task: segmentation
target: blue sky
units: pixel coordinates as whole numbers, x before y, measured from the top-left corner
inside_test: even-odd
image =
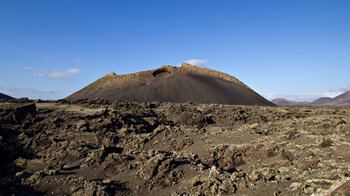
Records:
[[[15,97],[28,97],[36,99],[59,99],[71,94],[112,71],[123,74],[156,68],[166,64],[175,65],[187,61],[235,76],[259,93],[269,99],[282,97],[300,101],[311,100],[321,96],[333,96],[350,89],[350,1],[346,0],[282,0],[258,0],[254,1],[250,0],[164,0],[154,1],[118,0],[112,1],[46,0],[38,1],[0,0],[0,91]]]

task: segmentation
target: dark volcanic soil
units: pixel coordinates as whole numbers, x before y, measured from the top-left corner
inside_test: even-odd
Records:
[[[139,102],[111,102],[104,100],[68,102],[33,102],[25,100],[0,101],[0,151],[1,155],[0,170],[0,195],[146,195],[240,195],[272,195],[349,194],[350,150],[350,108],[240,106],[211,104]]]

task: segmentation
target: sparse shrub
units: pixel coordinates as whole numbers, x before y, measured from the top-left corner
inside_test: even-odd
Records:
[[[322,148],[328,147],[332,145],[332,140],[328,138],[324,139],[323,140],[320,144],[319,146]]]
[[[286,159],[289,160],[291,163],[295,158],[294,154],[289,151],[288,151],[284,149],[282,150],[282,154],[281,154],[283,159]]]
[[[286,138],[287,140],[291,140],[296,138],[297,131],[295,130],[291,130],[287,132],[287,137]]]
[[[259,120],[258,116],[255,116],[254,121],[254,123],[258,123],[259,121]]]

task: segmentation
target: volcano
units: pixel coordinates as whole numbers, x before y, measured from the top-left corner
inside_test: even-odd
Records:
[[[94,82],[73,94],[65,98],[66,100],[91,99],[102,98],[112,100],[124,101],[129,100],[169,102],[186,102],[209,103],[225,104],[244,105],[261,105],[270,106],[274,105],[233,76],[206,68],[199,67],[185,63],[178,67],[169,65],[163,66],[157,69],[149,70],[130,74],[118,75],[112,72]]]
[[[292,101],[285,99],[281,98],[277,98],[271,101],[271,102],[279,106],[291,106],[302,105],[306,105],[310,103],[308,102],[300,102]]]

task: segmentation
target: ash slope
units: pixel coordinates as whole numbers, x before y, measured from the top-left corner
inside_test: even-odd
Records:
[[[112,100],[128,100],[149,101],[172,102],[184,102],[213,103],[243,105],[262,105],[271,106],[273,104],[258,94],[234,77],[220,72],[183,63],[180,67],[176,67],[168,65],[157,69],[122,75],[116,75],[112,72],[77,92],[67,97],[67,100],[89,99],[102,98]]]

